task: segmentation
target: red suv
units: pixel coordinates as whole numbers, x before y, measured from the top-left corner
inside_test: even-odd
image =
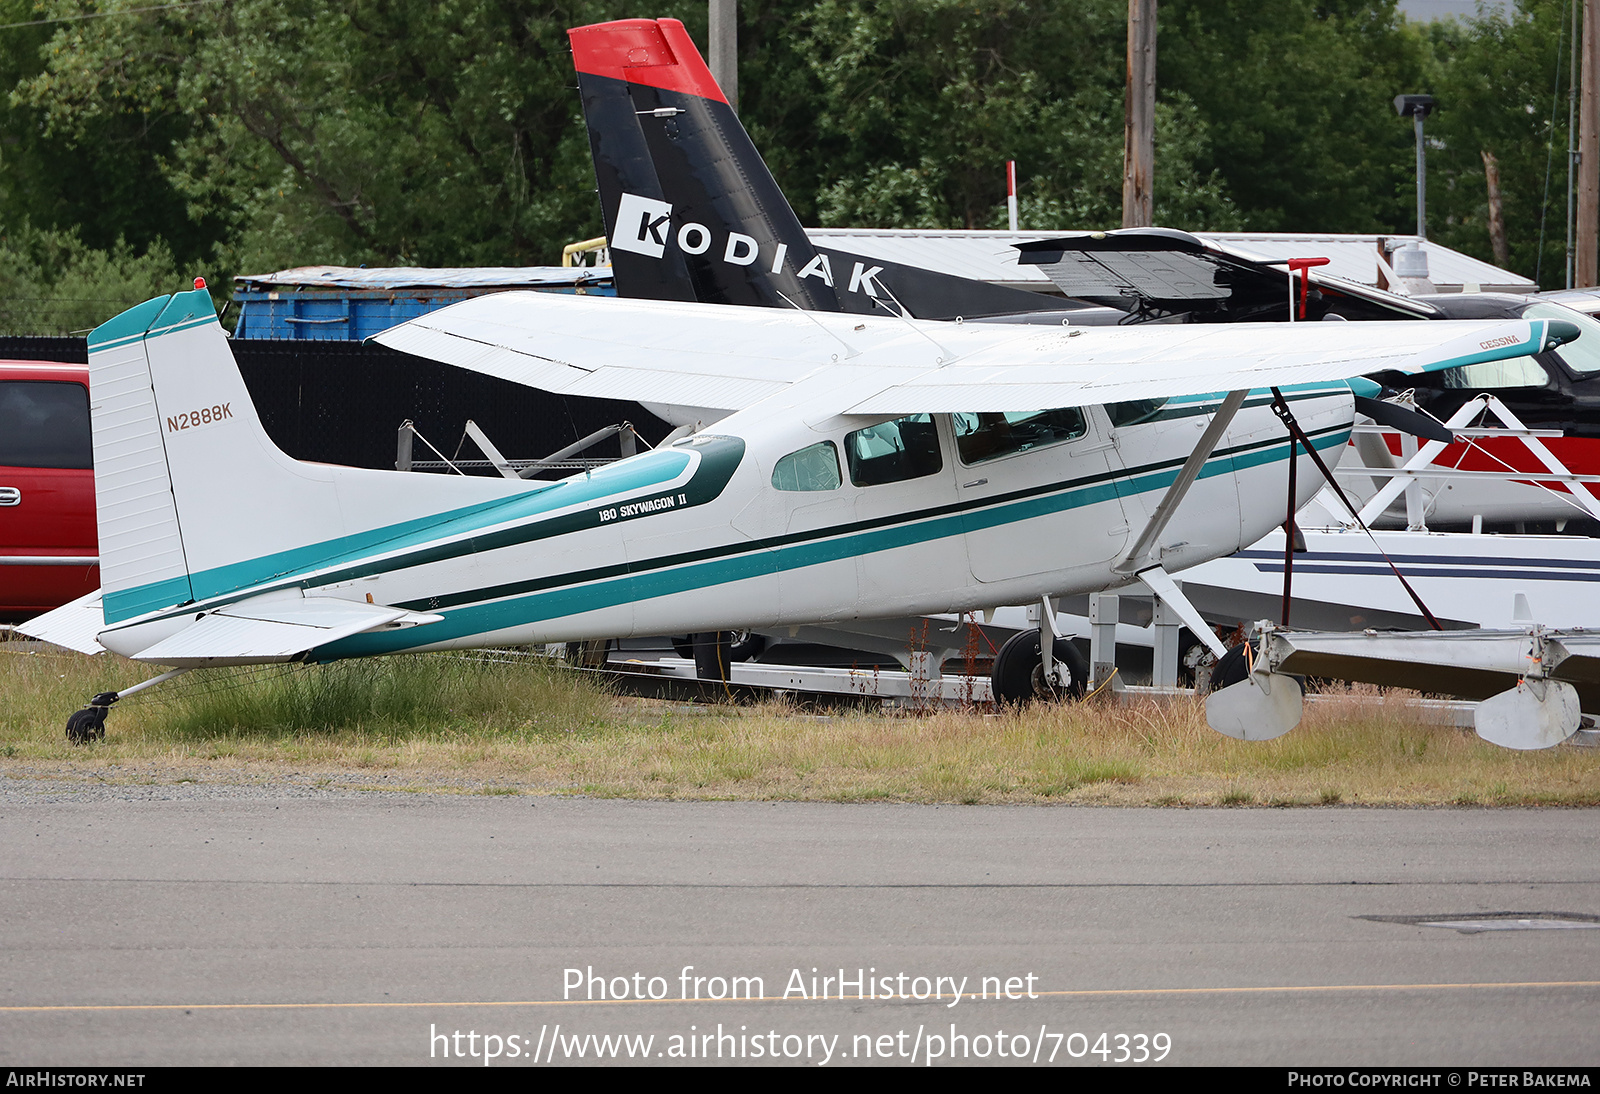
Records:
[[[0,361],[0,623],[20,622],[90,592],[100,584],[86,365],[45,362]]]

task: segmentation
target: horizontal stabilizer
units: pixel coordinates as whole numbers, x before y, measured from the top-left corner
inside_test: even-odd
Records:
[[[18,625],[16,629],[21,633],[57,646],[92,655],[105,652],[96,637],[105,627],[100,589],[97,589],[66,604]]]
[[[444,617],[413,612],[400,608],[325,597],[285,598],[275,594],[246,601],[203,614],[190,625],[136,654],[135,660],[181,667],[239,664],[255,664],[293,660],[318,646],[359,633],[439,622]]]

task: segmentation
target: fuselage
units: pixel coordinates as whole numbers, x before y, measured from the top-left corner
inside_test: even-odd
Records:
[[[305,549],[303,568],[286,567],[283,555],[234,567],[231,590],[116,623],[100,636],[105,647],[131,656],[189,624],[197,614],[266,593],[374,602],[442,616],[443,622],[347,637],[308,651],[306,659],[320,661],[395,652],[785,625],[977,609],[1126,585],[1133,572],[1115,567],[1194,448],[1221,395],[1012,415],[920,415],[894,421],[808,413],[805,383],[790,398],[731,415],[700,435],[558,482],[504,483],[504,497],[456,508],[433,523],[413,521]],[[1175,570],[1233,553],[1284,521],[1287,509],[1288,437],[1260,391],[1235,418],[1147,562]],[[1346,446],[1354,415],[1349,389],[1340,382],[1286,390],[1297,419],[1331,465]],[[1301,452],[1295,505],[1309,501],[1322,480]]]

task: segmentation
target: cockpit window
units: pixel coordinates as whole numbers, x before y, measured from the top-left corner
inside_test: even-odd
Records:
[[[1577,324],[1583,332],[1579,338],[1553,351],[1565,365],[1581,378],[1587,378],[1600,372],[1600,322],[1590,316],[1562,306],[1546,302],[1529,305],[1522,313],[1525,319],[1562,319]]]
[[[843,438],[852,483],[857,486],[878,485],[935,474],[943,468],[936,426],[928,413],[902,418],[849,433]]]
[[[771,481],[773,486],[780,491],[804,492],[833,490],[842,485],[836,446],[830,441],[822,441],[789,454],[776,461]]]
[[[959,412],[952,416],[959,455],[964,464],[971,465],[1081,437],[1087,432],[1085,418],[1081,408],[1070,407],[1049,410],[996,413],[992,412]]]

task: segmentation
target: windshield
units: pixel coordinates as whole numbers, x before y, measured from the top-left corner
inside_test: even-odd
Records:
[[[1600,373],[1600,321],[1582,313],[1554,303],[1538,302],[1528,306],[1522,314],[1524,319],[1559,319],[1576,323],[1582,331],[1582,335],[1574,341],[1557,348],[1554,352],[1571,371],[1581,378],[1587,378]]]

